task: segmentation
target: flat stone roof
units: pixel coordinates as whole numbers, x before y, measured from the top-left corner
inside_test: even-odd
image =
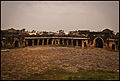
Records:
[[[59,38],[68,39],[89,39],[89,38],[77,37],[25,37],[25,39],[35,39],[48,38],[56,38],[61,39]]]

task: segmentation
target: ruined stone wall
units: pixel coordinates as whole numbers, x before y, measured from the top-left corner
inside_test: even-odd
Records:
[[[1,42],[2,48],[11,48],[20,47],[33,46],[38,45],[36,46],[45,45],[61,45],[70,46],[74,46],[83,48],[87,47],[92,48],[96,47],[96,42],[97,44],[96,40],[99,39],[102,41],[103,47],[101,47],[106,49],[113,50],[118,50],[119,46],[119,42],[117,43],[113,41],[111,42],[112,41],[107,41],[107,38],[103,37],[105,36],[100,36],[96,35],[88,38],[91,38],[89,39],[69,39],[69,37],[67,38],[68,37],[62,38],[54,38],[50,37],[52,38],[48,37],[50,38],[45,37],[47,38],[43,38],[39,39],[41,38],[37,38],[29,37],[32,39],[24,39],[26,38],[21,36],[11,37],[3,37],[6,39],[2,39]],[[60,41],[61,39],[61,43]],[[81,45],[80,43],[81,41]],[[30,44],[31,42],[31,46]]]
[[[18,37],[18,36],[17,37],[13,37],[13,36],[10,37],[10,36],[9,37],[4,37],[5,39],[3,39],[1,41],[2,46],[1,46],[2,48],[15,48],[15,46],[17,47],[23,47],[24,45],[23,45],[23,41],[25,41],[22,37]],[[17,44],[17,45],[14,45]],[[16,42],[18,42],[16,43]]]

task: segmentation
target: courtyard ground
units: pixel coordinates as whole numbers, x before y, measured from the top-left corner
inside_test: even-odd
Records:
[[[83,49],[76,47],[78,48],[72,47],[60,47],[42,46],[37,46],[33,47],[29,47],[21,48],[10,49],[9,51],[5,52],[1,52],[1,79],[4,80],[12,80],[31,79],[35,79],[33,80],[40,79],[82,79],[100,79],[100,77],[103,77],[103,74],[104,73],[106,73],[104,76],[108,76],[107,78],[102,78],[105,79],[119,79],[119,52],[108,51],[104,49],[100,48],[92,48],[94,49],[88,48]],[[84,77],[87,75],[91,75],[93,77]],[[79,78],[79,76],[84,76],[81,78]],[[98,74],[97,78],[92,78],[97,76]],[[98,75],[99,73],[101,75]],[[108,75],[107,74],[108,73]]]

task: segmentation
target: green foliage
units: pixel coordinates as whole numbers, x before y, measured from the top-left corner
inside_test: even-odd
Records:
[[[119,79],[119,73],[118,73],[111,71],[102,70],[98,70],[94,71],[96,70],[92,70],[86,71],[88,70],[84,70],[81,68],[79,68],[78,72],[75,72],[75,73],[67,71],[64,69],[56,67],[57,68],[52,68],[48,69],[45,71],[41,73],[36,73],[32,74],[29,76],[24,78],[24,80],[104,80],[115,79]]]
[[[48,69],[45,71],[41,73],[35,73],[30,75],[30,76],[23,78],[25,80],[55,80],[60,79],[60,78],[70,74],[71,73],[61,68],[57,68],[59,67],[55,68],[52,68]]]

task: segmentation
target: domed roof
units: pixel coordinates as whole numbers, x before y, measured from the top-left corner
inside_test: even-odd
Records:
[[[109,29],[105,29],[101,32],[112,33],[113,31]]]

